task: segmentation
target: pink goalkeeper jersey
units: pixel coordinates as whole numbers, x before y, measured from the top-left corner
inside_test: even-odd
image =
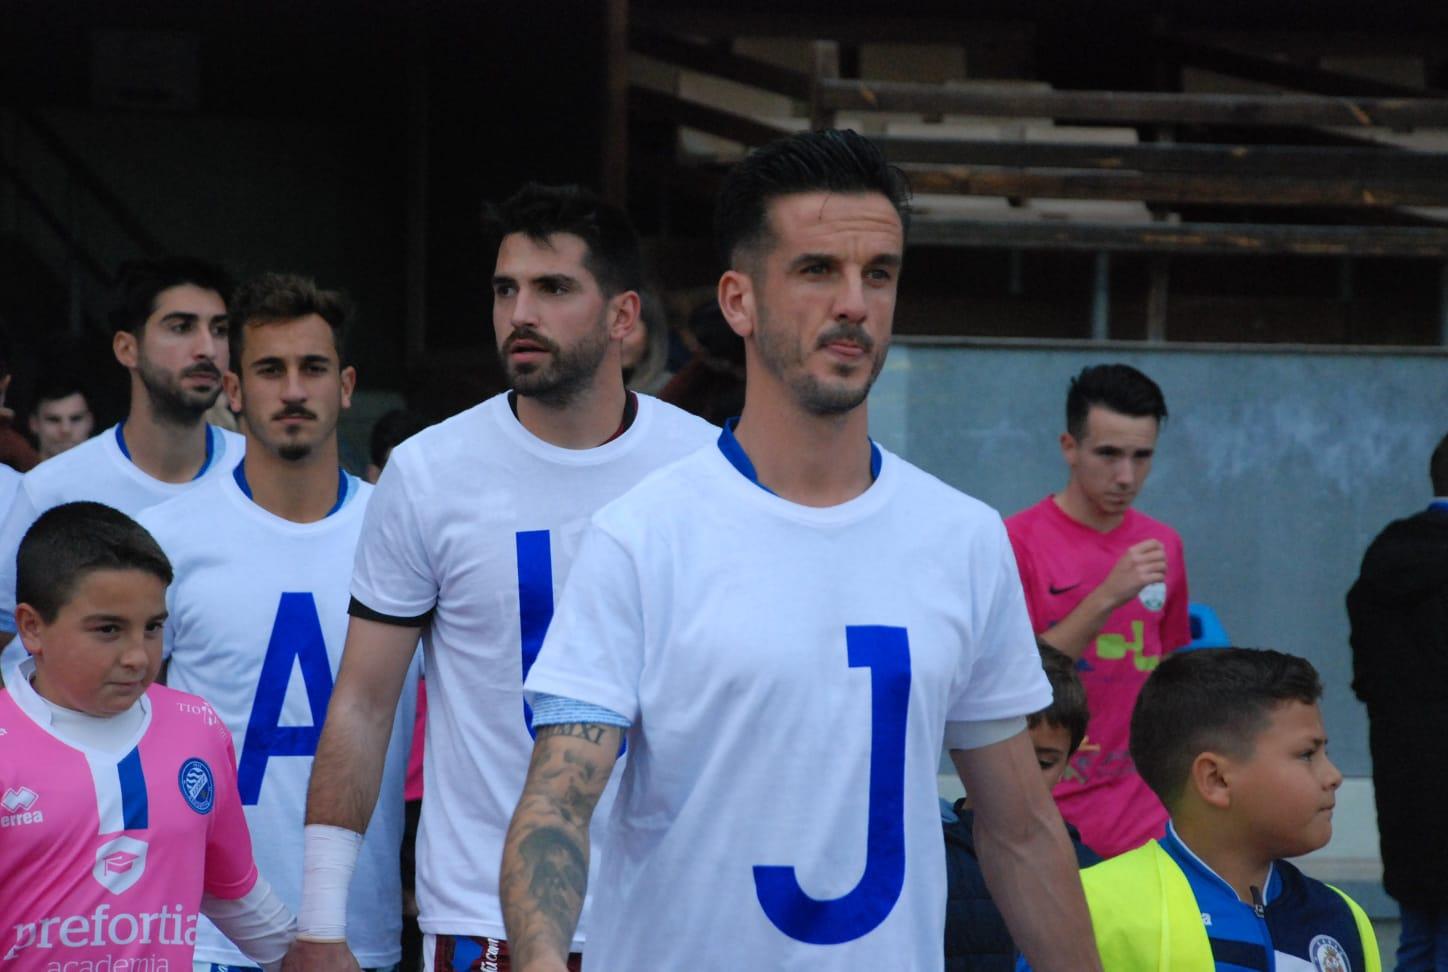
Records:
[[[257,881],[250,840],[235,784],[236,774],[230,736],[205,700],[159,686],[151,686],[141,704],[148,709],[133,747],[120,757],[71,746],[51,734],[48,708],[27,683],[0,692],[0,967],[10,972],[61,970],[103,972],[190,972],[202,893],[228,899],[243,897]]]
[[[1111,614],[1098,637],[1087,648],[1077,667],[1086,691],[1090,714],[1089,731],[1054,794],[1064,817],[1080,830],[1084,843],[1107,858],[1162,835],[1167,816],[1159,801],[1136,773],[1129,752],[1129,723],[1136,697],[1161,656],[1191,641],[1182,539],[1169,526],[1131,509],[1117,528],[1103,534],[1072,519],[1049,497],[1005,520],[1015,553],[1033,627],[1038,634],[1060,622],[1104,579],[1129,547],[1147,539],[1157,539],[1166,547],[1167,573],[1165,584],[1153,584]]]

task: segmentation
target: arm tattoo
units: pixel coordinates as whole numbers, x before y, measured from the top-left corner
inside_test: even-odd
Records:
[[[570,723],[560,723],[541,726],[536,728],[536,738],[540,740],[546,737],[561,736],[578,738],[583,739],[596,745],[601,743],[605,730],[610,727],[598,724]]]

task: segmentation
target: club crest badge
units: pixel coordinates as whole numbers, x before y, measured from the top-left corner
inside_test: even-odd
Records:
[[[200,758],[189,758],[181,767],[178,779],[180,790],[188,805],[196,812],[203,815],[209,813],[213,806],[215,797],[214,778],[209,766]]]
[[[1353,972],[1345,950],[1337,940],[1327,935],[1319,935],[1311,940],[1309,947],[1309,956],[1312,960],[1313,968],[1319,972]]]
[[[1143,606],[1154,612],[1159,611],[1164,607],[1167,591],[1166,584],[1162,582],[1157,582],[1147,585],[1140,591],[1138,597]]]

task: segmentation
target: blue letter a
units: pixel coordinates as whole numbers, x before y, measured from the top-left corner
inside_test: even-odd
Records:
[[[907,724],[911,678],[908,636],[905,628],[882,626],[851,626],[846,628],[849,667],[871,669],[871,734],[866,861],[863,875],[853,889],[839,898],[818,901],[801,890],[793,866],[755,866],[753,870],[757,899],[771,922],[787,936],[810,944],[835,945],[861,938],[882,923],[894,907],[903,888],[905,872],[904,793]]]
[[[333,686],[333,677],[315,601],[311,592],[288,592],[282,594],[264,660],[238,766],[238,788],[243,805],[256,805],[268,760],[277,756],[313,756],[316,750]],[[279,726],[281,713],[295,660],[299,662],[312,719],[311,726]]]

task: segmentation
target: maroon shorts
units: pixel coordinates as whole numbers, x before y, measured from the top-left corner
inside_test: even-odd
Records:
[[[500,939],[483,937],[435,935],[434,972],[512,972],[513,968],[507,942]],[[581,954],[573,953],[568,956],[567,967],[571,972],[581,972]]]

